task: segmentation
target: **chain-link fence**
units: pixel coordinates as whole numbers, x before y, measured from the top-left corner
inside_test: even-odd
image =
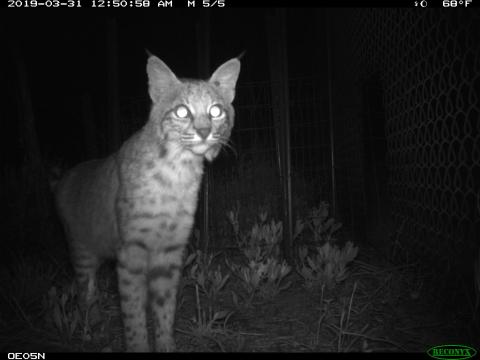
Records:
[[[349,56],[349,64],[339,70],[346,74],[337,85],[336,107],[345,106],[350,107],[336,118],[338,181],[339,204],[357,234],[386,243],[396,255],[401,255],[404,259],[421,259],[424,265],[443,270],[439,276],[454,275],[464,279],[472,279],[474,258],[478,253],[480,233],[480,13],[474,9],[449,8],[420,11],[416,9],[375,9],[337,12],[336,16],[349,26],[345,28],[337,22],[336,31],[343,33],[347,49],[336,49],[337,59]],[[347,85],[355,89],[349,97],[340,99],[338,94]],[[444,283],[448,285],[451,278],[444,277]],[[382,223],[389,232],[380,230]]]

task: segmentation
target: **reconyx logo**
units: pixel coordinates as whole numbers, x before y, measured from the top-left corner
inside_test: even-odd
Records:
[[[477,351],[473,348],[468,346],[462,345],[441,345],[430,348],[426,353],[433,358],[441,360],[454,360],[469,359],[476,355]]]

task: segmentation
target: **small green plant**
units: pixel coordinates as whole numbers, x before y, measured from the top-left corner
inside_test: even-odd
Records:
[[[90,332],[86,323],[83,324],[81,313],[76,301],[76,287],[72,285],[62,291],[58,290],[55,286],[51,287],[47,294],[43,299],[44,308],[47,309],[45,316],[46,321],[55,329],[64,342],[71,342],[73,339],[76,331],[83,327],[83,338],[87,339]]]
[[[234,312],[225,310],[219,311],[214,311],[212,307],[208,305],[206,310],[202,305],[199,292],[199,286],[195,284],[196,304],[196,315],[191,320],[188,333],[187,331],[186,333],[194,336],[200,340],[210,340],[215,342],[219,346],[222,351],[225,351],[221,343],[215,338],[219,335],[226,335],[227,331],[226,326],[229,319]]]
[[[259,296],[261,299],[266,301],[271,300],[277,296],[279,292],[288,288],[292,284],[289,282],[282,284],[284,279],[291,272],[291,267],[284,261],[280,262],[273,258],[268,258],[261,262],[251,260],[247,265],[229,264],[232,270],[242,281],[243,287],[247,294],[247,296],[244,300],[245,305],[250,305],[255,296]],[[233,302],[238,306],[239,305],[238,296],[233,292]]]
[[[198,249],[194,256],[190,255],[187,259],[192,264],[188,273],[187,274],[188,278],[192,279],[196,286],[199,286],[211,305],[216,301],[220,292],[224,287],[228,281],[230,276],[229,274],[223,274],[219,265],[214,270],[213,265],[213,261],[217,254],[207,254],[203,253]]]
[[[321,288],[323,284],[328,287],[332,287],[336,284],[346,279],[348,275],[347,268],[348,263],[354,260],[358,253],[358,247],[355,247],[351,242],[347,242],[342,249],[335,245],[331,245],[327,242],[322,246],[315,248],[312,254],[309,254],[308,248],[304,246],[299,249],[299,262],[297,265],[297,271],[303,278],[306,289],[314,289]]]
[[[259,262],[267,258],[274,258],[278,259],[280,255],[280,246],[282,238],[283,229],[282,222],[273,220],[267,223],[268,213],[262,211],[259,215],[259,222],[256,222],[248,232],[242,233],[239,228],[238,215],[238,210],[229,212],[227,216],[232,227],[237,241],[237,245],[243,253],[247,259],[247,261],[252,261]]]
[[[335,221],[335,219],[329,216],[329,204],[323,200],[318,206],[311,209],[305,221],[297,221],[295,233],[300,232],[305,228],[309,229],[313,237],[313,241],[317,244],[323,244],[327,242],[333,243],[336,239],[332,235],[341,228],[342,224]]]
[[[290,283],[283,284],[283,280],[292,269],[285,261],[280,261],[280,246],[282,238],[283,229],[282,222],[273,219],[268,223],[268,212],[264,211],[259,213],[258,220],[249,231],[242,233],[239,228],[238,215],[238,211],[233,210],[228,213],[228,218],[237,239],[237,243],[246,260],[246,264],[235,264],[227,262],[232,271],[242,280],[243,287],[247,294],[244,300],[244,305],[249,305],[255,296],[259,297],[263,300],[271,300],[281,291],[289,287]],[[232,293],[234,303],[239,304],[237,293]]]
[[[271,258],[279,259],[280,254],[280,244],[281,242],[283,229],[282,222],[276,222],[272,219],[270,223],[266,223],[267,213],[262,213],[260,216],[260,223],[254,224],[250,233],[250,244],[246,248],[244,252],[248,259]],[[252,251],[253,248],[260,249],[260,254],[258,251]],[[250,249],[250,252],[246,251]]]

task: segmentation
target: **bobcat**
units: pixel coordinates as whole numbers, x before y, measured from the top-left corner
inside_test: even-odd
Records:
[[[118,285],[127,351],[150,351],[146,322],[148,305],[153,316],[155,345],[155,351],[172,351],[176,349],[173,333],[177,287],[182,266],[183,251],[191,232],[203,170],[203,158],[212,161],[227,142],[234,123],[234,110],[232,104],[235,94],[235,88],[240,69],[240,61],[236,57],[222,64],[208,80],[179,80],[163,61],[150,54],[147,64],[149,92],[152,103],[149,119],[144,127],[127,140],[118,151],[106,158],[82,163],[70,170],[59,182],[56,189],[56,201],[69,243],[70,251],[82,303],[91,304],[96,291],[95,274],[103,259],[112,258],[117,260]]]

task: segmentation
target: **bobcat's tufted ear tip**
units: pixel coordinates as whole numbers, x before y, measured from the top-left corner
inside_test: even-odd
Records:
[[[246,50],[243,51],[235,58],[240,61],[244,56],[246,54]]]

